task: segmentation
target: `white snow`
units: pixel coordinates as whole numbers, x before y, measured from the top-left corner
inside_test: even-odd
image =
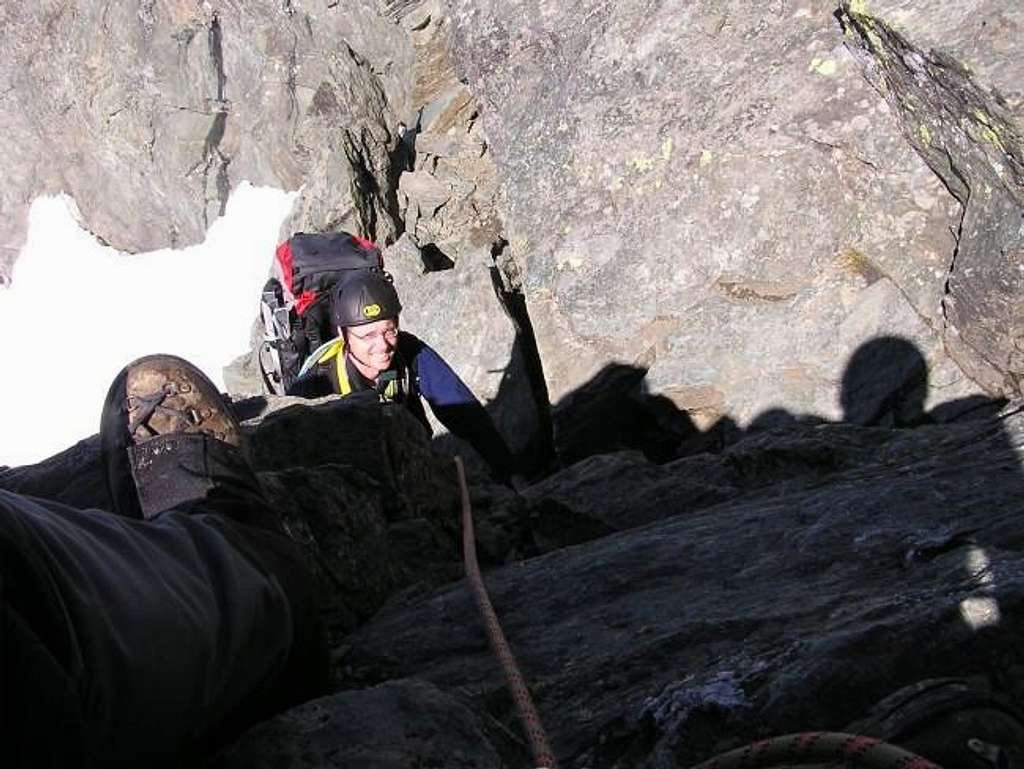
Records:
[[[126,363],[145,354],[170,353],[189,359],[223,389],[222,368],[248,348],[252,324],[257,315],[260,290],[267,277],[280,226],[296,194],[242,184],[231,196],[225,215],[212,225],[203,244],[177,251],[168,249],[133,256],[101,245],[76,223],[73,200],[63,196],[36,199],[31,209],[27,241],[14,268],[12,288],[0,291],[0,330],[3,364],[0,380],[0,465],[18,465],[38,462],[97,432],[102,403],[111,380]]]

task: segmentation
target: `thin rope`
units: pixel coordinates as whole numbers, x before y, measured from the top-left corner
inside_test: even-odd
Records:
[[[455,458],[461,497],[464,561],[469,585],[482,619],[491,648],[503,671],[537,769],[554,769],[556,764],[537,710],[530,695],[516,660],[504,634],[488,594],[478,565],[470,499],[463,466],[460,456]]]

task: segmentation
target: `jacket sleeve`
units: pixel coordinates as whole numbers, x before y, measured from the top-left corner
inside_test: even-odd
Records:
[[[439,421],[456,436],[468,442],[487,462],[495,479],[506,484],[514,471],[514,462],[506,443],[497,430],[490,416],[471,391],[441,356],[422,340],[414,339],[416,349],[413,357],[418,389]]]

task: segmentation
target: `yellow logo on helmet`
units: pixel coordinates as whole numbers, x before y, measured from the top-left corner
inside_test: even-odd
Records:
[[[375,318],[381,314],[382,310],[379,304],[373,303],[374,304],[367,305],[363,307],[363,314],[365,318]]]

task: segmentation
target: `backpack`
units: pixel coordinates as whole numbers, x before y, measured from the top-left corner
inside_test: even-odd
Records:
[[[310,233],[296,233],[277,246],[271,276],[263,288],[260,307],[264,333],[259,350],[259,365],[266,390],[273,394],[283,395],[298,376],[302,365],[313,351],[336,336],[330,313],[331,296],[335,287],[364,272],[378,272],[390,279],[384,268],[380,248],[370,241],[344,232],[318,234]]]

